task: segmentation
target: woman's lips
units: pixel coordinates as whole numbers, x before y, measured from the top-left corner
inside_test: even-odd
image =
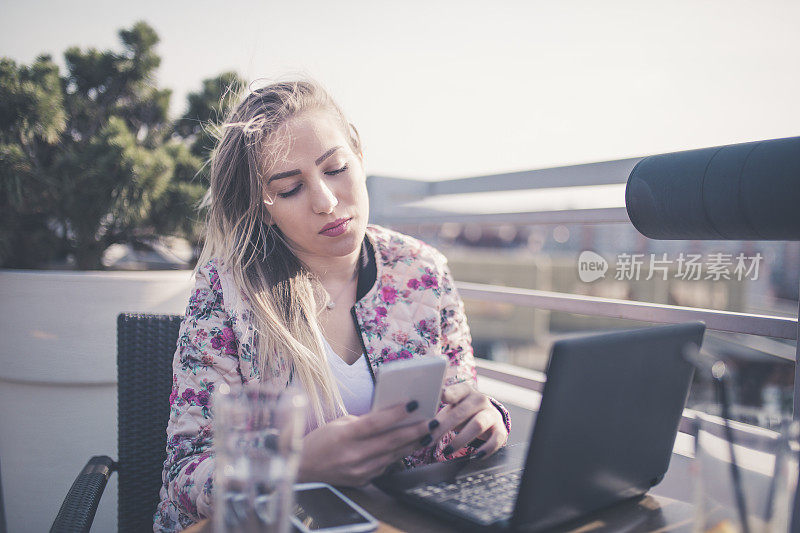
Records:
[[[320,234],[325,236],[334,237],[338,236],[344,233],[347,229],[352,218],[341,218],[329,224],[325,225],[319,233]]]

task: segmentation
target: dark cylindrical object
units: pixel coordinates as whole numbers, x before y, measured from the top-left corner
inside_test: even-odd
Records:
[[[643,159],[631,170],[626,189],[626,208],[631,221],[639,232],[652,239],[711,240],[800,240],[800,136],[651,156]]]

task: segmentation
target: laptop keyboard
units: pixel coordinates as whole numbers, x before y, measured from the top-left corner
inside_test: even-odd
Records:
[[[522,469],[510,472],[484,473],[461,477],[452,482],[443,482],[415,487],[406,491],[406,493],[430,502],[435,502],[439,506],[449,508],[458,514],[465,515],[474,521],[487,525],[503,519],[510,519],[512,514],[522,473]]]

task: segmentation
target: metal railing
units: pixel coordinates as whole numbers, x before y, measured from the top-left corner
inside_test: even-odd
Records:
[[[456,283],[462,297],[473,299],[534,307],[545,310],[566,312],[586,315],[635,320],[647,322],[671,324],[697,320],[704,321],[708,329],[729,332],[796,340],[798,332],[798,321],[794,318],[743,313],[642,302],[561,293],[555,292],[462,282]]]
[[[798,320],[793,318],[723,311],[576,295],[545,291],[463,282],[455,282],[463,298],[533,307],[546,310],[567,312],[584,315],[636,320],[647,322],[668,324],[699,320],[705,322],[708,329],[736,333],[765,336],[793,340],[798,340]],[[544,373],[506,364],[476,358],[476,365],[479,375],[539,393],[543,392],[546,377]],[[678,430],[685,433],[691,433],[694,416],[692,409],[685,409]],[[797,381],[794,390],[795,400],[800,393]]]
[[[659,323],[677,323],[696,320],[703,320],[709,329],[713,330],[797,340],[798,336],[798,320],[793,318],[732,312],[584,296],[544,291],[462,282],[455,282],[463,298],[499,302],[522,306],[529,306],[552,311],[560,311],[593,316],[636,320]],[[480,376],[539,393],[543,392],[547,374],[513,365],[476,358],[475,363]],[[679,427],[680,432],[690,434],[694,431],[694,411],[688,408],[683,412]],[[794,388],[795,402],[800,393],[797,381]]]

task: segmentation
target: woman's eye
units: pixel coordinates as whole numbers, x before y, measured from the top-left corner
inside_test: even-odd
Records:
[[[348,165],[346,162],[342,167],[335,170],[329,171],[325,173],[328,175],[334,175],[339,174],[347,170],[348,169]]]
[[[301,187],[301,184],[298,184],[297,186],[290,190],[282,193],[279,193],[278,196],[282,198],[287,198],[293,195],[299,191]]]

